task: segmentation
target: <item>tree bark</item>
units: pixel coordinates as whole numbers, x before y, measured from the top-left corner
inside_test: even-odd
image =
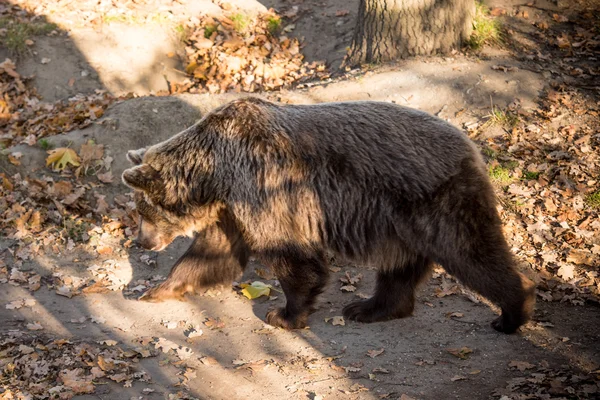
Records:
[[[475,14],[475,2],[471,0],[360,0],[357,22],[354,34],[352,45],[345,64],[352,65],[363,63],[375,63],[413,56],[446,53],[459,46],[470,37],[472,29],[472,21]]]

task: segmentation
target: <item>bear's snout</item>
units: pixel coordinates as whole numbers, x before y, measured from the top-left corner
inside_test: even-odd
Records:
[[[168,243],[164,241],[162,237],[159,233],[157,228],[153,224],[143,221],[142,220],[140,226],[136,242],[142,247],[147,250],[160,251],[164,249],[168,244]]]
[[[142,247],[147,250],[159,251],[163,250],[166,246],[162,241],[157,241],[150,238],[144,238],[140,236],[139,235],[136,241]]]

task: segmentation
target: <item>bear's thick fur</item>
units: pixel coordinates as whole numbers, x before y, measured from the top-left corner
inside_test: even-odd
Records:
[[[346,305],[344,316],[365,323],[409,316],[414,308],[415,286],[426,277],[433,263],[438,263],[467,286],[500,306],[503,314],[492,323],[494,329],[511,334],[530,317],[535,300],[533,283],[518,272],[502,232],[493,189],[477,148],[462,132],[446,122],[420,111],[382,102],[354,102],[311,105],[281,105],[249,97],[226,104],[208,114],[196,124],[167,141],[128,154],[135,166],[123,173],[123,181],[136,191],[136,202],[141,218],[139,240],[145,248],[161,250],[179,235],[197,235],[190,249],[177,263],[165,282],[144,295],[145,300],[159,300],[181,296],[206,285],[229,281],[242,272],[251,253],[272,268],[287,298],[286,307],[268,312],[267,323],[289,329],[304,327],[318,294],[323,291],[328,275],[324,252],[330,250],[357,263],[378,267],[377,285],[373,297]]]

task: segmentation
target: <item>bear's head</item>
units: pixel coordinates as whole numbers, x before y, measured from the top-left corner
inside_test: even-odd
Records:
[[[196,224],[191,215],[169,206],[165,193],[169,191],[160,172],[151,165],[143,161],[146,148],[128,152],[127,157],[135,166],[124,171],[121,178],[125,184],[134,190],[134,198],[139,218],[138,224],[139,228],[137,240],[142,247],[149,250],[160,251],[167,247],[177,236],[192,236],[196,228]]]

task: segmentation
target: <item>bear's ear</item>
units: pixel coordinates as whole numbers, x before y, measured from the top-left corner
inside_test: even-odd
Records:
[[[134,165],[138,165],[142,164],[143,157],[146,152],[147,148],[140,148],[142,149],[128,151],[127,155],[127,159]]]
[[[159,172],[157,171],[148,164],[142,164],[125,170],[122,175],[122,179],[125,184],[133,189],[147,192],[159,186],[161,182],[161,178]]]

